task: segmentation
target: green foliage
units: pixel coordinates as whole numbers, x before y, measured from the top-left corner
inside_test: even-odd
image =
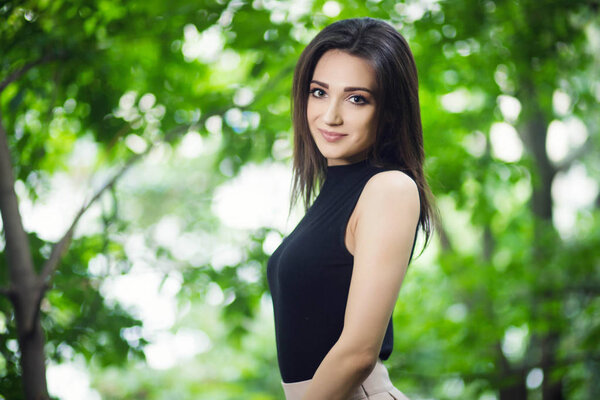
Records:
[[[145,342],[141,341],[135,345],[128,343],[121,332],[125,329],[142,325],[140,321],[131,317],[119,304],[113,305],[106,304],[99,290],[100,278],[90,274],[88,267],[90,260],[99,253],[111,259],[109,264],[126,265],[123,249],[117,243],[108,243],[103,234],[81,238],[73,243],[68,254],[64,259],[64,264],[57,274],[54,282],[56,290],[50,291],[47,297],[50,309],[46,310],[46,318],[43,322],[44,329],[48,336],[47,343],[50,357],[55,361],[59,362],[64,358],[65,346],[71,347],[74,352],[83,355],[88,361],[93,359],[101,365],[118,365],[124,363],[130,356],[143,358],[142,348]],[[67,350],[67,354],[72,352]]]

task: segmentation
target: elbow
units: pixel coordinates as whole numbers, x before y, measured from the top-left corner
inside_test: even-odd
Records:
[[[360,345],[341,340],[337,345],[339,351],[343,354],[345,359],[349,361],[351,368],[367,376],[372,372],[377,362],[379,355],[379,351],[375,351],[375,347]]]
[[[374,368],[376,364],[378,359],[378,355],[375,355],[371,353],[367,354],[369,355],[364,356],[363,366],[368,373],[370,374]]]
[[[353,364],[357,370],[362,374],[360,375],[368,376],[372,371],[376,365],[378,356],[370,352],[355,352],[353,359]]]

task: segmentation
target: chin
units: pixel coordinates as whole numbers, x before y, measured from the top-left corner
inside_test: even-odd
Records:
[[[338,152],[332,151],[329,149],[319,149],[320,152],[323,157],[327,159],[342,159],[346,158],[346,155],[342,152]]]

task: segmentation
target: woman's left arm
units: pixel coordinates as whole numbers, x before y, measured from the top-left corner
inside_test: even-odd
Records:
[[[367,182],[359,199],[362,203],[357,212],[354,233],[355,245],[353,270],[345,314],[344,327],[339,339],[320,364],[303,399],[308,400],[346,400],[371,372],[377,361],[387,326],[393,311],[407,267],[418,221],[420,206],[417,186],[411,178],[399,171],[386,171],[375,175]]]

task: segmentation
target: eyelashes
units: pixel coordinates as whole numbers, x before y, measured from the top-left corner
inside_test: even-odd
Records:
[[[355,99],[350,101],[350,103],[359,106],[364,105],[369,103],[365,97],[361,95],[352,95],[348,97],[350,98],[348,99]],[[313,88],[309,90],[309,94],[313,97],[318,99],[323,98],[326,94],[324,90],[320,88]]]
[[[366,104],[368,103],[365,97],[364,97],[360,95],[353,95],[349,98],[354,98],[358,100],[358,102],[352,102],[353,104],[360,105]]]
[[[310,93],[313,97],[320,98],[325,95],[325,93],[322,89],[318,88],[314,88],[310,90],[309,91],[309,95]],[[317,96],[317,92],[319,92],[322,94],[318,94]]]

